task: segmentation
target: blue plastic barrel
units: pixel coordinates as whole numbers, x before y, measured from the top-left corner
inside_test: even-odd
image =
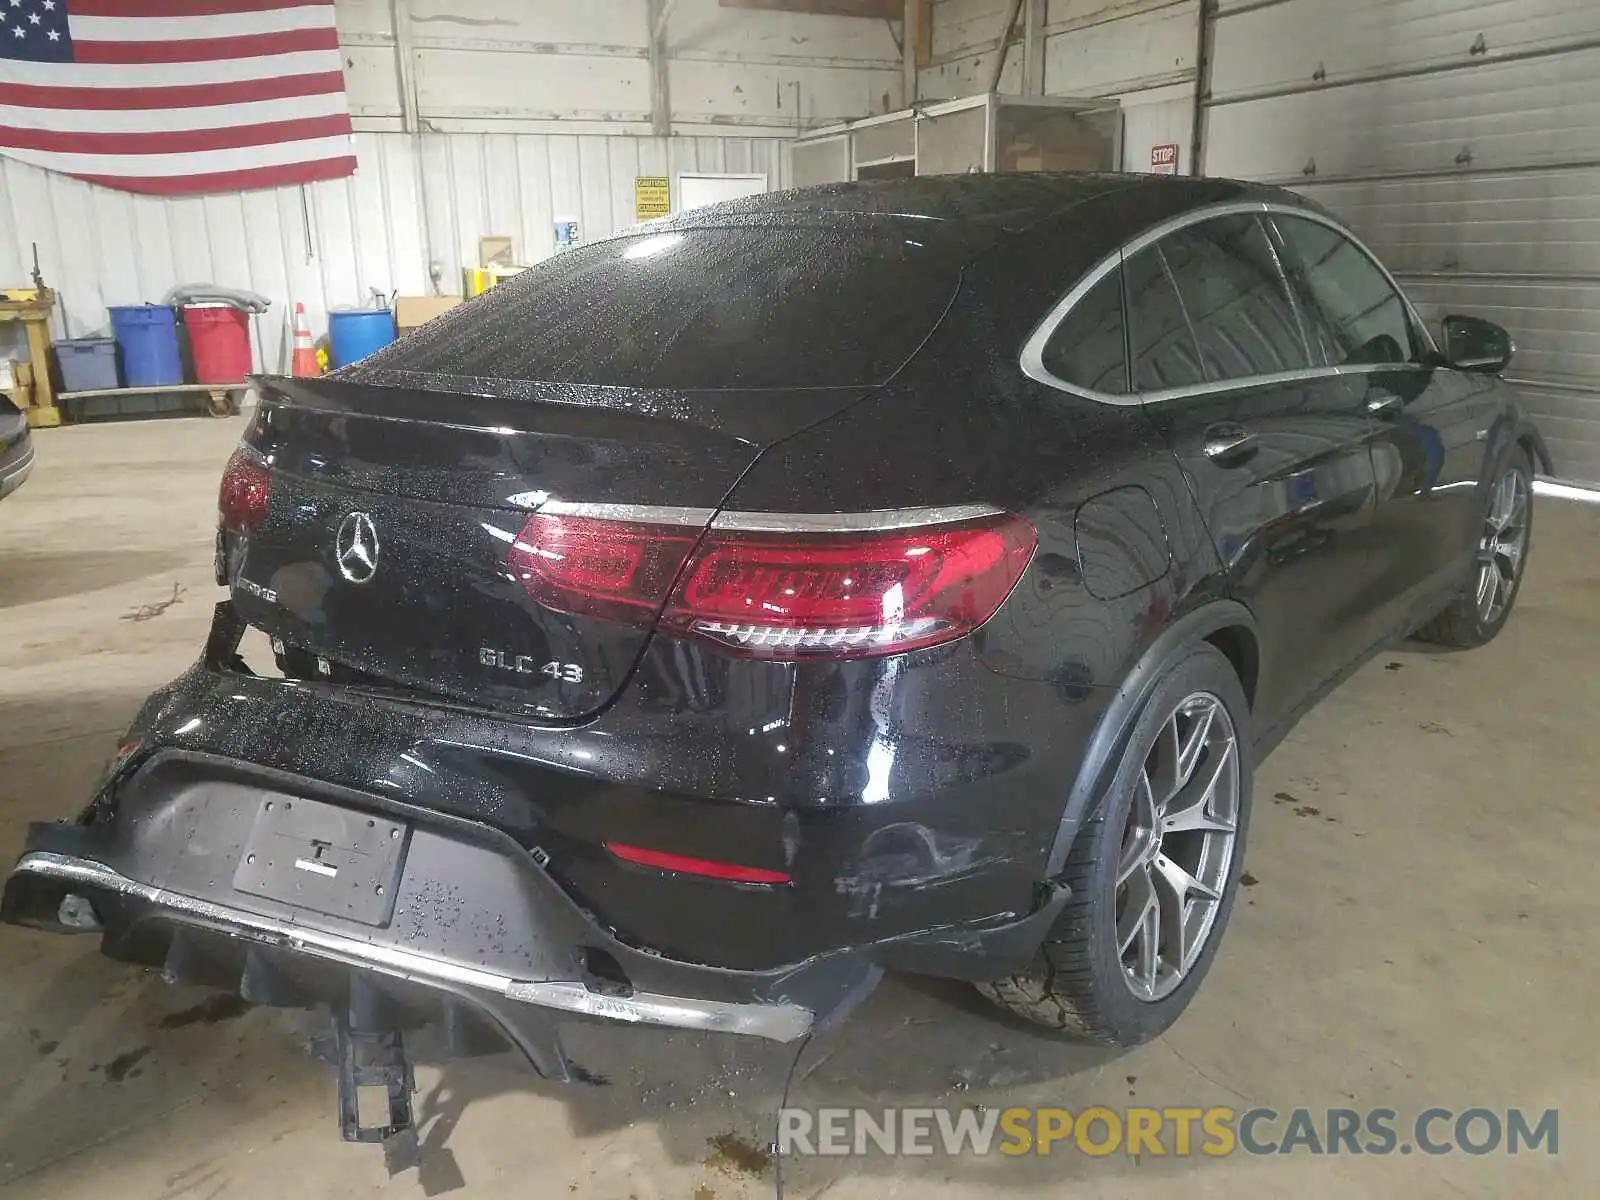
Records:
[[[136,306],[114,306],[109,309],[114,337],[121,353],[124,385],[130,387],[148,387],[184,383],[177,335],[175,310],[170,306],[140,305]]]
[[[332,365],[337,368],[356,362],[394,341],[397,335],[393,312],[386,308],[371,309],[339,309],[329,312],[329,339]]]

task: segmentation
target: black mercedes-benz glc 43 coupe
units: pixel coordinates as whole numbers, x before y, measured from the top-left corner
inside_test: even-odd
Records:
[[[554,1021],[561,1014],[797,1040],[892,969],[965,979],[1024,1017],[1108,1044],[1134,1045],[1164,1030],[1193,998],[1226,929],[1246,849],[1253,767],[1312,704],[1378,648],[1410,634],[1461,647],[1492,639],[1511,612],[1529,550],[1532,478],[1547,452],[1500,373],[1513,351],[1505,330],[1467,315],[1427,328],[1383,265],[1328,213],[1285,191],[1235,182],[1102,174],[926,178],[789,191],[702,209],[560,254],[356,365],[317,380],[272,379],[222,482],[216,572],[227,590],[200,661],[146,703],[81,817],[34,828],[3,893],[5,921],[100,935],[105,952],[277,1004],[332,1003],[351,1038],[378,1036],[395,1062],[402,1032],[424,1021],[508,1040],[549,1076],[568,1071]],[[276,664],[240,654],[252,628]]]

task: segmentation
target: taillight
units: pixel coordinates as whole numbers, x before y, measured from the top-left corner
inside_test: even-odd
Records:
[[[1037,543],[1034,528],[1020,517],[999,513],[951,523],[916,524],[881,530],[816,529],[830,518],[773,518],[773,528],[753,528],[749,514],[719,519],[698,539],[693,527],[656,525],[563,515],[534,515],[512,546],[509,567],[536,600],[557,610],[609,617],[648,629],[659,613],[664,628],[713,640],[751,656],[779,659],[806,657],[858,658],[930,646],[963,636],[989,620],[1019,580]]]
[[[863,532],[787,533],[712,529],[691,561],[661,620],[667,627],[708,637],[757,656],[783,658],[806,656],[856,657],[899,652],[949,641],[969,633],[991,617],[1022,576],[1036,544],[1035,530],[1020,517],[1001,514],[960,523]]]
[[[267,512],[271,481],[270,469],[241,447],[230,458],[223,473],[219,494],[219,523],[222,529],[237,534],[250,534],[260,525]]]
[[[618,521],[565,515],[536,514],[528,520],[511,546],[507,565],[535,601],[559,611],[605,617],[649,628],[699,534],[699,528]]]

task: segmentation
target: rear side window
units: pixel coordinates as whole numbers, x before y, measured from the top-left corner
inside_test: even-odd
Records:
[[[1160,244],[1194,331],[1207,378],[1215,382],[1307,369],[1312,363],[1274,246],[1260,221],[1254,215],[1242,214],[1211,219],[1168,235]]]
[[[1284,244],[1287,278],[1299,298],[1313,347],[1326,363],[1334,365],[1420,361],[1415,332],[1404,300],[1362,247],[1329,226],[1304,218],[1279,215],[1272,218]]]
[[[1198,348],[1187,317],[1158,243],[1125,260],[1124,272],[1127,301],[1128,330],[1134,390],[1151,391],[1199,384],[1205,381]]]
[[[1112,270],[1071,308],[1056,327],[1041,355],[1045,369],[1062,381],[1096,392],[1120,395],[1129,391],[1120,271]]]
[[[917,223],[885,219],[866,225],[764,225],[667,229],[619,237],[561,253],[402,340],[371,361],[374,368],[480,380],[549,382],[679,390],[774,389],[869,385],[884,382],[913,355],[950,305],[971,252],[953,238],[930,235]]]

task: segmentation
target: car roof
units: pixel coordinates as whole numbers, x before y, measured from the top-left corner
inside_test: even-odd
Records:
[[[1258,195],[1262,199],[1304,202],[1279,188],[1232,180],[1105,172],[1016,172],[920,176],[896,179],[825,184],[755,195],[698,208],[662,223],[680,226],[714,224],[725,218],[827,215],[935,220],[1015,230],[1025,228],[1077,204],[1111,193],[1140,189],[1169,192],[1180,207],[1186,194],[1196,206],[1215,201],[1221,188],[1230,196]]]
[[[1213,203],[1254,199],[1307,206],[1308,200],[1279,188],[1236,180],[1102,172],[1019,172],[954,174],[819,185],[760,194],[702,207],[618,233],[625,238],[662,230],[741,226],[784,228],[798,225],[881,232],[890,237],[913,237],[970,259],[1009,235],[1028,231],[1087,203],[1115,194],[1155,202],[1115,207],[1147,211],[1154,207],[1168,215]],[[1109,248],[1137,232],[1140,223],[1130,210],[1095,223],[1096,238]]]

